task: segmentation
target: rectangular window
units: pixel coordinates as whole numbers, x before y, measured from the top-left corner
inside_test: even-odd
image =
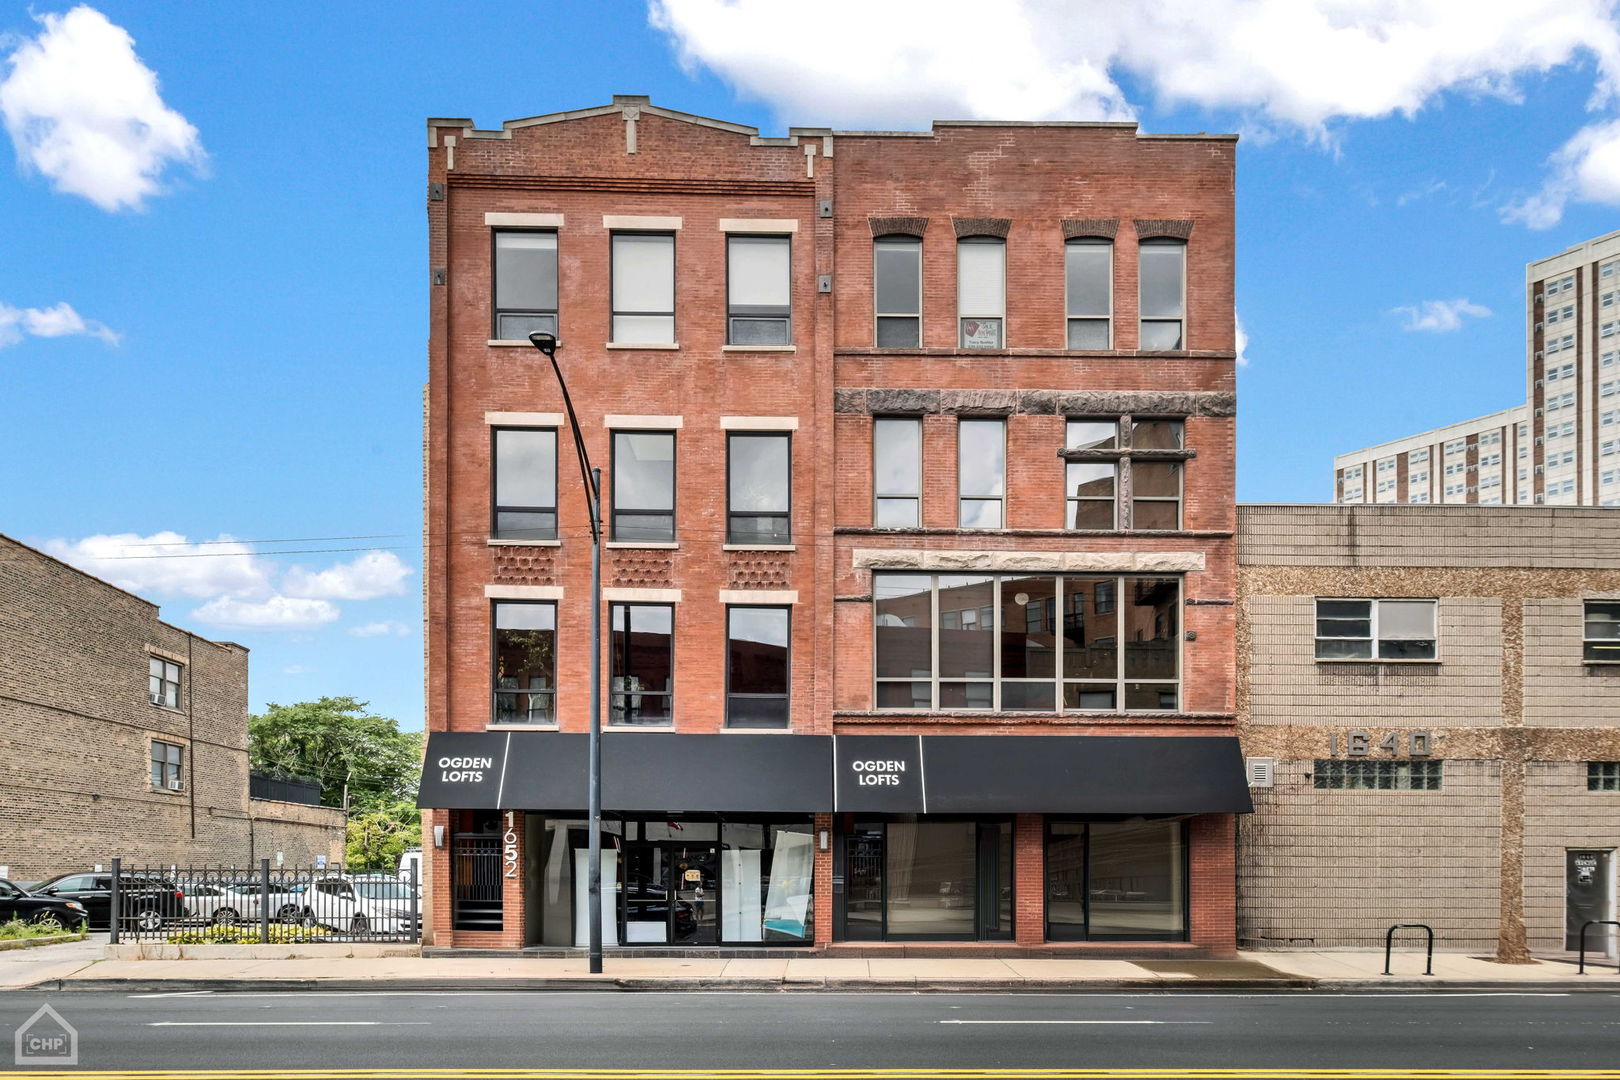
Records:
[[[675,486],[675,434],[671,431],[615,431],[613,440],[611,534],[614,541],[670,542],[675,539],[674,514]]]
[[[496,231],[494,235],[494,337],[501,340],[523,340],[534,332],[558,333],[558,248],[556,232]]]
[[[790,626],[790,608],[734,606],[727,609],[727,727],[783,729],[789,726]]]
[[[1005,311],[1005,241],[992,237],[967,237],[958,241],[958,287],[959,343],[962,348],[1000,348],[1003,344],[1003,327]]]
[[[673,605],[655,604],[613,603],[611,607],[610,724],[626,726],[669,726],[673,721]]]
[[[874,492],[874,526],[881,528],[914,528],[920,526],[922,421],[917,418],[880,417],[874,420],[873,440]]]
[[[728,235],[728,314],[727,343],[737,345],[787,345],[791,343],[791,301],[790,238],[785,236],[746,236]]]
[[[1066,242],[1066,289],[1067,347],[1071,350],[1107,349],[1111,347],[1111,297],[1113,245],[1109,240],[1098,238],[1076,238]]]
[[[1316,603],[1316,634],[1315,657],[1320,660],[1432,660],[1436,658],[1436,601],[1431,599],[1355,599],[1317,598]]]
[[[1118,527],[1115,503],[1120,465],[1117,460],[1065,461],[1068,523],[1071,529],[1111,530]],[[1068,420],[1065,444],[1067,449],[1118,450],[1118,426],[1114,420]]]
[[[1001,420],[979,420],[963,419],[958,424],[959,461],[959,528],[999,529],[1004,527],[1005,470],[1006,466],[1005,422]]]
[[[1179,706],[1180,580],[1176,578],[1030,575],[1026,576],[879,574],[874,577],[876,703],[879,709],[1037,711],[1176,711]]]
[[[159,740],[152,740],[150,746],[150,760],[151,780],[152,786],[166,790],[178,791],[183,789],[183,746]]]
[[[1620,662],[1620,600],[1587,600],[1584,609],[1583,656],[1586,661],[1605,662]]]
[[[921,287],[921,240],[910,237],[884,237],[874,241],[874,289],[877,347],[916,348],[920,346]]]
[[[180,708],[179,702],[182,665],[156,657],[149,657],[149,700],[152,704],[174,709]]]
[[[675,237],[673,233],[613,233],[611,241],[612,267],[612,342],[619,344],[675,344],[674,293]]]
[[[1066,461],[1067,527],[1078,529],[1132,529],[1140,531],[1171,531],[1180,529],[1184,465],[1184,424],[1181,420],[1146,419],[1071,420],[1067,423],[1065,453],[1074,452]],[[1133,493],[1128,506],[1115,498],[1128,488]]]
[[[1593,761],[1587,763],[1587,790],[1592,791],[1600,791],[1613,792],[1620,791],[1620,762],[1608,761]]]
[[[1435,760],[1392,761],[1387,760],[1315,760],[1312,774],[1313,788],[1327,790],[1441,790],[1443,762]]]
[[[556,651],[556,606],[554,602],[499,601],[494,604],[495,633],[492,723],[555,725]]]
[[[1140,348],[1144,350],[1172,350],[1184,348],[1185,288],[1185,241],[1170,239],[1151,239],[1142,241],[1139,249],[1140,263]]]
[[[727,542],[732,544],[785,546],[791,544],[791,464],[790,435],[786,433],[733,433],[728,436],[728,509]]]
[[[557,538],[556,489],[556,430],[551,429],[494,428],[492,432],[494,471],[494,497],[492,538],[508,540],[548,540]]]
[[[1045,853],[1047,939],[1052,941],[1105,940],[1185,940],[1187,931],[1187,829],[1185,821],[1141,820],[1120,822],[1049,821]]]

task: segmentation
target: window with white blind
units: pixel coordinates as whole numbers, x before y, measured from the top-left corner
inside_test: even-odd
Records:
[[[994,237],[967,237],[958,241],[958,289],[959,343],[962,348],[1002,348],[1005,310],[1005,241]]]
[[[734,236],[728,236],[728,309],[727,342],[733,345],[787,345],[791,343],[790,237],[784,236]]]
[[[921,280],[921,240],[910,236],[887,236],[874,240],[874,282],[875,342],[878,347],[920,348]]]
[[[1139,297],[1141,318],[1139,347],[1144,350],[1175,350],[1184,348],[1185,290],[1185,242],[1178,239],[1156,238],[1142,241],[1139,248],[1140,270]]]
[[[674,268],[675,236],[668,233],[613,233],[612,238],[612,341],[616,344],[675,345],[674,292]]]
[[[533,332],[558,333],[558,281],[557,236],[556,232],[496,231],[494,235],[494,338],[504,340],[524,340]]]
[[[1081,237],[1069,240],[1066,245],[1066,291],[1067,347],[1072,350],[1087,349],[1107,349],[1111,347],[1111,293],[1113,244],[1106,239]]]

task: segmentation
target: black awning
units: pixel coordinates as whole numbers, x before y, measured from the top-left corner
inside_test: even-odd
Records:
[[[764,734],[688,734],[668,732],[605,732],[602,741],[603,809],[610,812],[822,812],[832,810],[831,737]],[[430,733],[418,805],[424,808],[578,810],[587,804],[588,737],[583,734],[547,732]]]
[[[802,813],[834,810],[865,813],[1055,813],[1116,815],[1252,812],[1238,739],[1232,737],[863,735],[838,737],[779,734],[689,734],[669,732],[608,732],[603,735],[603,809],[610,812]],[[587,735],[547,732],[431,733],[418,803],[422,808],[578,810],[586,806]]]

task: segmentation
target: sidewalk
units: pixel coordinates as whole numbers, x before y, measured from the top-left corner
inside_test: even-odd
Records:
[[[589,975],[585,958],[384,955],[370,956],[311,955],[311,947],[289,947],[278,957],[232,955],[190,959],[111,959],[104,938],[0,955],[0,990],[167,992],[287,989],[370,990],[596,990],[893,991],[1278,990],[1510,990],[1527,991],[1620,990],[1620,978],[1612,962],[1578,977],[1574,964],[1547,959],[1530,965],[1502,965],[1462,954],[1436,954],[1434,977],[1424,977],[1422,953],[1396,953],[1393,978],[1382,976],[1383,952],[1246,952],[1234,961],[1144,961],[1057,959],[874,959],[801,957],[735,959],[606,957],[604,974]]]

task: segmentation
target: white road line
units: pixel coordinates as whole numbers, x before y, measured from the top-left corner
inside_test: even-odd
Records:
[[[149,1022],[144,1026],[163,1027],[319,1027],[344,1026],[430,1026],[430,1022],[333,1021],[241,1022],[196,1022],[162,1021],[160,1022]]]
[[[1091,1020],[1079,1019],[1057,1020],[1030,1020],[1013,1019],[1009,1020],[941,1020],[936,1022],[940,1024],[955,1025],[1122,1025],[1145,1026],[1172,1025],[1211,1025],[1214,1021],[1194,1021],[1130,1020]]]

